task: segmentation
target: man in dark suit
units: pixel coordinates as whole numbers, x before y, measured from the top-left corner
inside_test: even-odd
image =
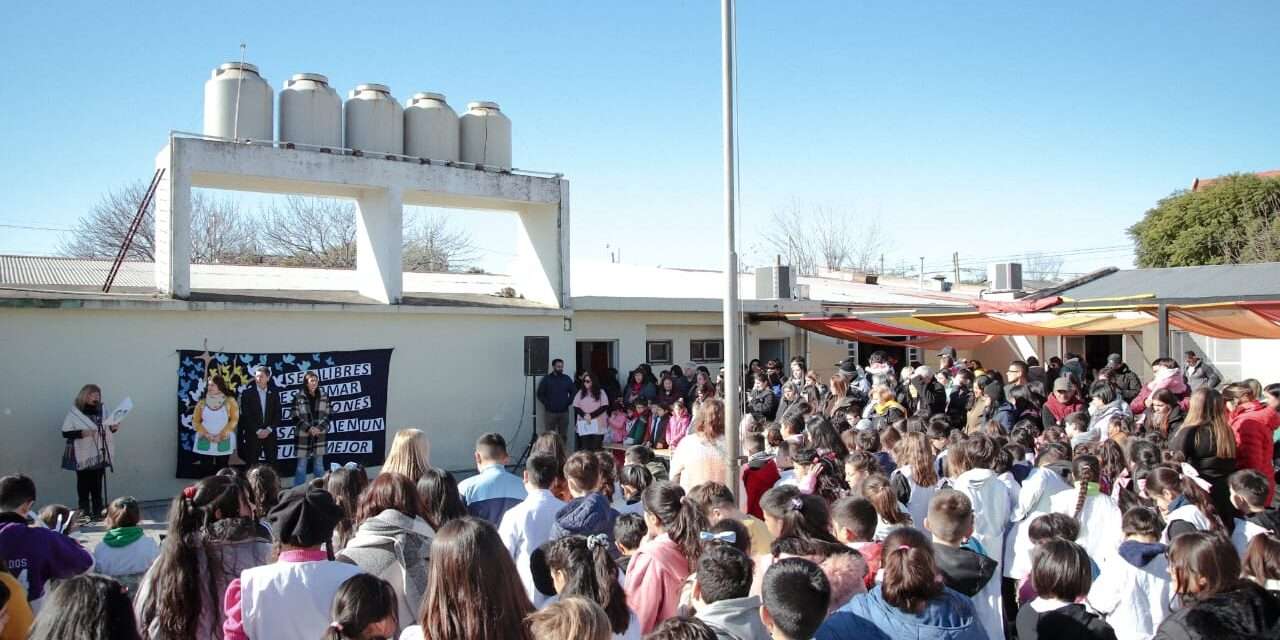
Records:
[[[249,386],[242,392],[239,402],[239,420],[237,426],[237,454],[243,465],[251,466],[259,463],[260,453],[265,454],[265,464],[274,465],[277,457],[277,442],[276,429],[281,419],[281,407],[277,390],[272,389],[270,385],[271,377],[269,367],[260,366],[255,369],[254,376],[255,384]]]

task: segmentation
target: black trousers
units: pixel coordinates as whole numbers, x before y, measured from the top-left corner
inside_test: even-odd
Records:
[[[80,511],[96,519],[105,507],[103,496],[103,483],[105,475],[105,468],[76,471],[78,503]]]

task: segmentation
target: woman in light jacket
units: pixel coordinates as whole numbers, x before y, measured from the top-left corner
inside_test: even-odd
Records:
[[[401,629],[411,625],[417,614],[427,587],[429,566],[429,550],[436,533],[427,522],[419,516],[420,500],[414,482],[402,474],[384,471],[377,476],[362,495],[356,517],[358,530],[337,555],[337,559],[353,563],[366,572],[379,577],[391,584],[398,597]]]
[[[120,428],[119,424],[111,423],[105,415],[100,388],[93,384],[86,384],[79,392],[61,427],[61,432],[73,457],[64,452],[63,467],[76,472],[79,510],[91,520],[97,520],[104,515],[103,483],[106,470],[112,468],[115,454],[114,435]]]

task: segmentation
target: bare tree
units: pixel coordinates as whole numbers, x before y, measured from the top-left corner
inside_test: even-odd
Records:
[[[787,205],[775,209],[772,213],[770,222],[763,234],[766,243],[773,252],[782,256],[785,262],[795,269],[799,275],[815,275],[817,271],[816,253],[813,246],[812,231],[803,209],[798,201],[794,200]]]
[[[75,229],[62,237],[58,249],[59,254],[70,257],[103,259],[116,257],[146,190],[146,184],[138,181],[110,191],[103,195],[75,225]],[[129,248],[126,258],[135,261],[154,261],[155,242],[154,225],[154,203],[147,210],[143,221]]]
[[[822,205],[806,206],[794,200],[787,205],[774,210],[768,228],[762,233],[766,246],[774,253],[782,255],[799,275],[815,275],[820,267],[830,270],[849,269],[865,272],[871,272],[884,243],[878,221],[872,220],[861,220],[850,211]]]
[[[261,217],[261,241],[267,252],[280,256],[284,265],[345,269],[355,268],[356,242],[355,205],[350,202],[330,199],[287,196],[282,203],[274,203],[265,207]]]
[[[1280,193],[1272,193],[1265,197],[1256,207],[1256,215],[1247,223],[1246,232],[1242,236],[1242,241],[1237,245],[1224,245],[1229,264],[1280,261]]]
[[[405,270],[413,272],[464,271],[477,259],[477,249],[469,233],[464,230],[452,228],[448,218],[441,214],[427,214],[420,216],[414,216],[406,227],[403,252],[403,262]]]
[[[1048,255],[1039,252],[1025,254],[1023,264],[1023,274],[1026,279],[1047,282],[1054,282],[1058,280],[1064,260],[1061,256]]]
[[[191,231],[192,246],[191,259],[193,263],[206,264],[254,264],[260,255],[254,220],[243,213],[237,202],[229,198],[211,196],[197,192],[192,194],[191,203],[192,208]]]
[[[195,192],[191,199],[191,260],[197,263],[247,264],[256,260],[257,246],[253,226],[233,200]],[[74,230],[63,236],[58,251],[61,255],[83,258],[107,259],[116,257],[146,191],[146,184],[135,182],[106,193],[77,223]],[[126,255],[126,259],[134,261],[153,261],[155,257],[155,207],[153,201],[148,207]]]

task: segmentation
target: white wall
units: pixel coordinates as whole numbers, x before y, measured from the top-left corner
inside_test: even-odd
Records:
[[[59,468],[62,444],[58,431],[74,396],[84,383],[98,383],[110,406],[128,394],[136,406],[118,435],[117,471],[109,477],[109,491],[114,496],[129,494],[141,499],[170,498],[185,482],[175,479],[177,348],[200,348],[207,338],[210,350],[247,351],[308,351],[394,347],[388,393],[388,443],[397,429],[416,425],[431,434],[433,465],[454,469],[470,467],[474,440],[481,432],[496,431],[510,438],[522,423],[521,435],[509,445],[518,456],[529,439],[528,412],[528,379],[523,376],[523,335],[550,335],[552,354],[572,350],[572,334],[564,331],[562,317],[415,312],[259,311],[49,310],[0,308],[0,369],[6,382],[0,386],[0,473],[26,472],[38,482],[41,503],[57,501],[75,505],[74,474]]]

